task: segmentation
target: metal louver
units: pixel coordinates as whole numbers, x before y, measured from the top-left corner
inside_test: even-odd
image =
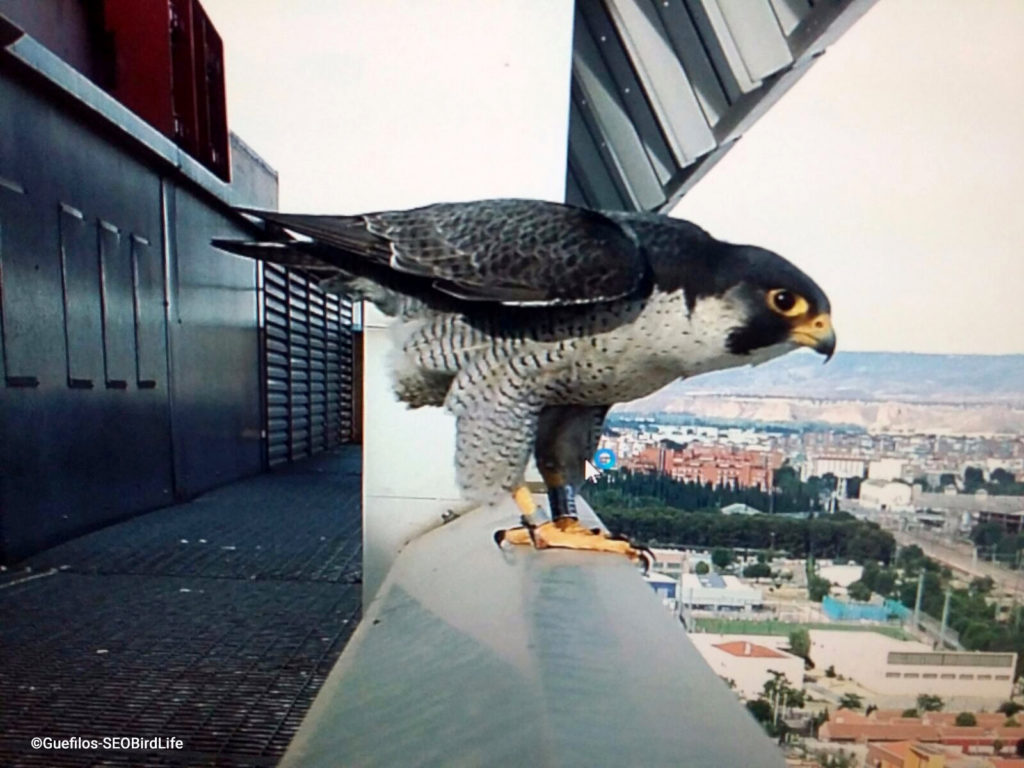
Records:
[[[800,78],[818,55],[871,7],[875,0],[577,0],[574,28],[566,202],[603,209],[667,211],[727,152],[738,138]]]
[[[266,463],[271,466],[307,457],[351,439],[353,391],[352,358],[352,305],[349,299],[322,292],[313,281],[299,271],[263,262],[261,279],[262,307],[261,325],[265,360],[265,409]]]

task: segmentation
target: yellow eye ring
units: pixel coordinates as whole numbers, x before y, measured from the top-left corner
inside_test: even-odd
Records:
[[[770,309],[780,315],[791,318],[801,316],[807,313],[809,308],[808,302],[801,296],[787,289],[774,289],[767,293],[766,300]]]

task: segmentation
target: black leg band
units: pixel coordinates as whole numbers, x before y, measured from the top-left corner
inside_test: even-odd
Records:
[[[571,485],[563,485],[548,489],[548,496],[552,519],[567,518],[578,519],[575,496],[575,488]]]

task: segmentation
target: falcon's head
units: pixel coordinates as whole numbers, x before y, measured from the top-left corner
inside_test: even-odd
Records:
[[[799,269],[780,256],[770,251],[752,246],[731,246],[728,256],[715,265],[719,286],[729,285],[722,295],[737,305],[743,316],[741,323],[730,331],[726,344],[732,354],[757,356],[759,351],[771,348],[804,346],[812,349],[830,359],[835,351],[836,339],[830,314],[831,308],[828,298],[819,286]]]

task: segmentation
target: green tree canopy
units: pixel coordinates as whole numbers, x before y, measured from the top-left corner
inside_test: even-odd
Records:
[[[757,721],[761,723],[766,723],[770,721],[772,716],[772,708],[770,703],[766,700],[762,698],[746,701],[746,707]]]
[[[707,562],[703,561],[698,561],[695,567],[695,573],[699,575],[707,575],[710,571],[710,567]]]
[[[1014,701],[1009,700],[1004,702],[998,707],[997,711],[1011,717],[1024,709],[1024,705]]]
[[[765,563],[753,563],[744,568],[742,575],[747,578],[767,578],[771,576],[771,567]]]
[[[989,522],[984,523],[980,523],[973,528],[970,535],[971,540],[979,547],[990,547],[998,544],[1004,537],[1006,532],[1002,526],[997,523]]]
[[[805,659],[809,658],[811,646],[811,642],[808,630],[805,628],[799,628],[789,633],[789,645],[792,653]]]
[[[917,698],[917,709],[922,712],[941,711],[945,704],[942,698],[933,694],[920,694]]]
[[[725,570],[734,560],[735,555],[732,549],[724,547],[715,547],[711,553],[711,558],[712,562],[718,570]]]
[[[826,579],[815,575],[810,577],[808,581],[808,593],[809,599],[813,602],[821,602],[825,596],[829,594],[831,589],[831,583]]]
[[[964,711],[966,712],[960,712],[956,717],[954,723],[956,726],[969,727],[973,727],[977,725],[977,719],[973,713]]]
[[[839,705],[840,709],[856,710],[859,709],[863,706],[863,700],[861,696],[855,693],[847,692],[840,698]]]
[[[870,600],[873,591],[864,582],[859,580],[850,584],[847,590],[849,596],[852,600],[864,602]]]

